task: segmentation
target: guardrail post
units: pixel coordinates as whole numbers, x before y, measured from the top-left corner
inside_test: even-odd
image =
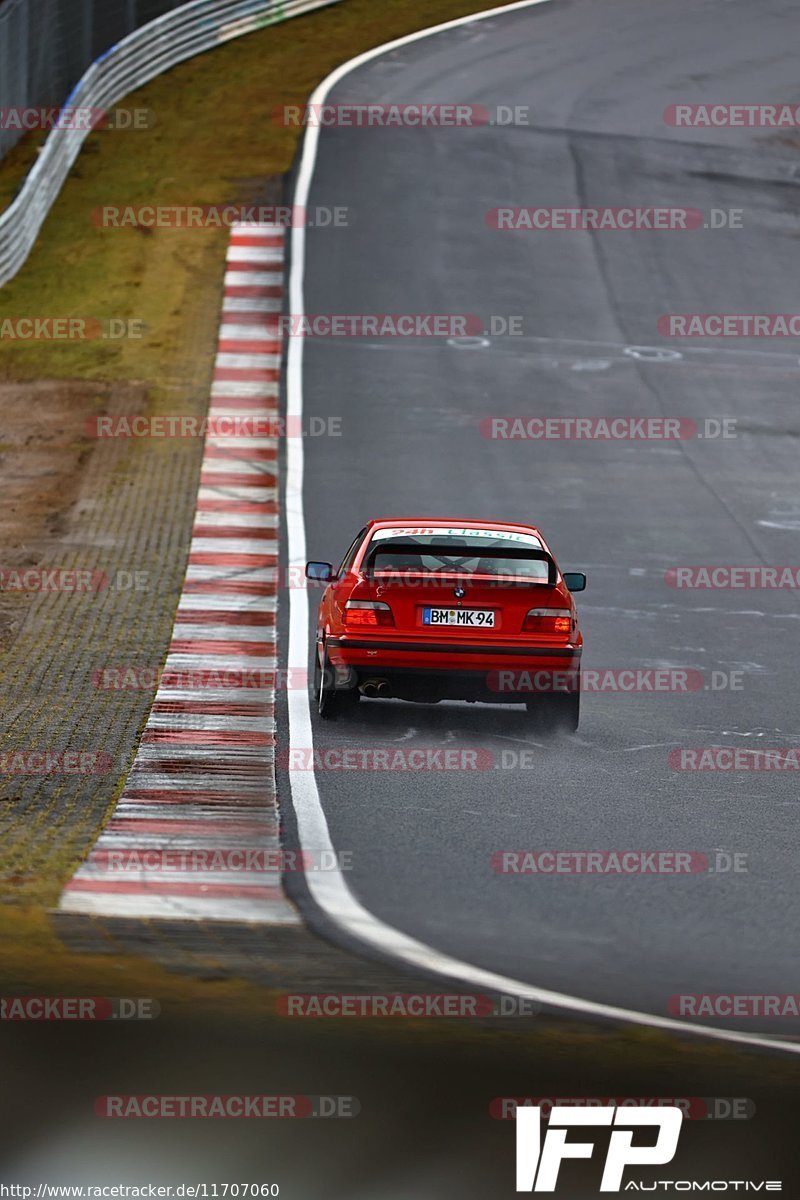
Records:
[[[94,57],[92,40],[93,30],[93,17],[94,5],[92,0],[83,0],[82,8],[83,16],[83,54],[84,62],[91,63]]]

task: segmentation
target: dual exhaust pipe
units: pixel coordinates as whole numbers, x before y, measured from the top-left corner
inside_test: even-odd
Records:
[[[389,695],[391,690],[388,680],[379,678],[373,678],[365,681],[359,685],[358,689],[362,696],[369,698],[373,698],[383,696],[385,697]]]

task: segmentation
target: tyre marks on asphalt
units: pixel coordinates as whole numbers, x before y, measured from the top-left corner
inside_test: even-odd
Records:
[[[244,224],[233,228],[227,259],[218,349],[214,368],[207,433],[186,575],[166,660],[152,709],[122,796],[95,847],[63,891],[60,911],[95,915],[294,923],[298,919],[281,889],[279,826],[274,773],[278,501],[277,490],[277,426],[281,344],[276,324],[283,298],[284,231],[282,227]]]

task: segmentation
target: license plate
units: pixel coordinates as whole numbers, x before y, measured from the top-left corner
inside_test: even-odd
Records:
[[[495,611],[487,609],[465,609],[430,607],[423,607],[423,624],[429,626],[453,626],[473,628],[493,628],[495,624]]]

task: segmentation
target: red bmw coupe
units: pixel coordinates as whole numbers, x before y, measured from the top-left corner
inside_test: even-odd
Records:
[[[540,531],[535,526],[498,522],[418,517],[374,519],[358,533],[337,570],[328,562],[308,562],[306,578],[326,585],[319,605],[314,666],[314,694],[320,717],[333,719],[363,697],[434,703],[445,699],[525,704],[541,726],[575,731],[579,720],[582,639],[572,593],[585,589],[587,576],[579,572],[562,574]]]

